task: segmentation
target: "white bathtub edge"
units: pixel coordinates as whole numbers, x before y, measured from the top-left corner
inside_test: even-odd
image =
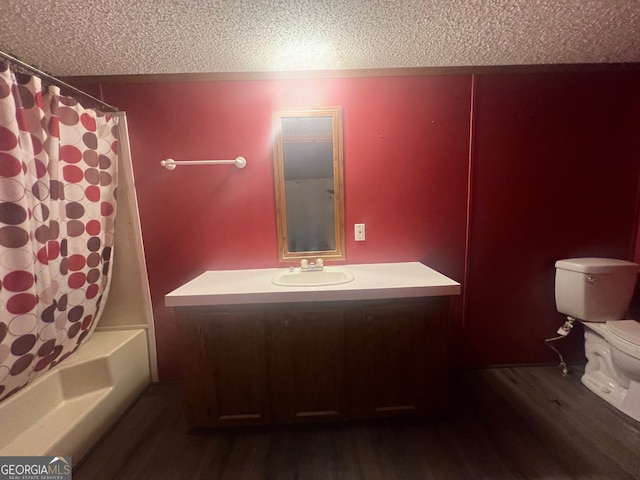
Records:
[[[146,333],[145,329],[131,330],[95,331],[88,342],[67,360],[0,404],[0,429],[2,433],[0,441],[0,456],[20,455],[27,456],[54,455],[59,456],[72,455],[74,465],[82,458],[147,386],[150,382],[150,373]]]

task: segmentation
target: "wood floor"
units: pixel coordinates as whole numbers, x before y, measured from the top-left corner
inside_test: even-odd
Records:
[[[574,367],[571,376],[564,378],[556,367],[517,367],[458,372],[451,381],[450,408],[439,418],[272,428],[191,432],[184,419],[179,385],[152,385],[115,427],[79,465],[73,472],[73,480],[128,479],[324,480],[467,479],[640,479],[640,424],[616,410],[580,384],[580,367]]]

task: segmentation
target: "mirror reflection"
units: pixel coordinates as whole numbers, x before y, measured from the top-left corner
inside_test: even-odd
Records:
[[[326,258],[344,258],[342,155],[342,131],[340,107],[316,110],[277,112],[275,118],[274,170],[276,183],[275,187],[278,216],[278,239],[281,260],[320,256]]]

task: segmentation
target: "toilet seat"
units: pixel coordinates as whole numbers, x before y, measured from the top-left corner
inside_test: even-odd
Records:
[[[640,322],[633,320],[618,320],[616,321],[607,321],[606,323],[607,327],[612,334],[637,346],[640,347]]]

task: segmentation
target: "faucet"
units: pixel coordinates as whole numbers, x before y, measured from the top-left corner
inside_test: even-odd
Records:
[[[318,258],[314,261],[309,262],[307,259],[302,259],[300,263],[300,267],[301,271],[307,271],[305,272],[315,271],[323,271],[323,262],[322,258]]]

